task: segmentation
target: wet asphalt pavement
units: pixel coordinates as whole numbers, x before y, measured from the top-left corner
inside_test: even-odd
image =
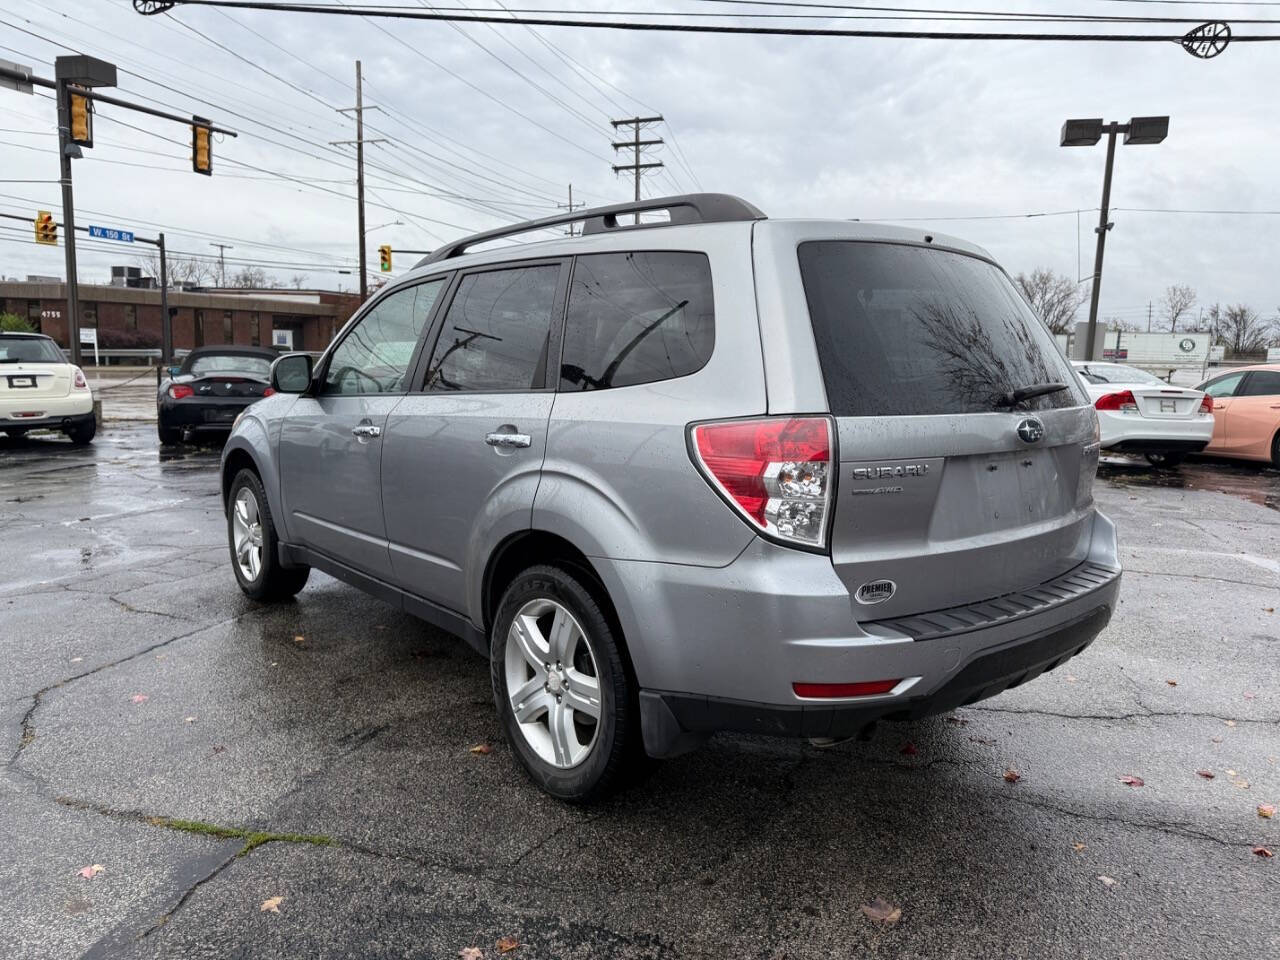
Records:
[[[1256,807],[1280,801],[1280,472],[1247,465],[1197,461],[1172,474],[1118,461],[1103,464],[1097,499],[1119,525],[1126,573],[1113,625],[1079,658],[1028,685],[945,718],[881,727],[873,741],[819,751],[804,743],[721,736],[697,753],[661,764],[639,789],[583,810],[548,800],[524,780],[499,734],[485,663],[458,641],[318,573],[293,605],[259,608],[241,597],[228,566],[214,450],[160,457],[151,425],[111,423],[87,450],[57,440],[0,441],[0,712],[6,759],[0,785],[0,957],[453,957],[472,944],[495,958],[500,937],[520,941],[513,958],[1143,957],[1280,957],[1280,861],[1253,854],[1259,844],[1280,853],[1280,819],[1262,819]],[[900,922],[887,928],[864,917],[858,906],[877,896],[902,909]]]

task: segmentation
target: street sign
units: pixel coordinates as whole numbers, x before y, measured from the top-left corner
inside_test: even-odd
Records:
[[[129,231],[90,225],[88,229],[91,237],[129,243],[134,243],[134,234]]]
[[[0,88],[10,88],[20,93],[33,94],[33,87],[30,81],[33,71],[31,66],[19,64],[5,60],[0,59],[0,69],[14,73],[20,74],[26,79],[19,79],[9,75],[0,77]]]

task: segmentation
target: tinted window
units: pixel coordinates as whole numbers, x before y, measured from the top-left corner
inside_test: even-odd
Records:
[[[576,259],[569,295],[560,383],[561,390],[590,390],[652,382],[688,375],[705,366],[714,346],[714,316],[711,274],[705,254],[681,252],[635,252],[581,256]]]
[[[839,416],[928,415],[993,411],[999,395],[1020,387],[1049,382],[1078,383],[1052,337],[1001,271],[982,259],[950,252],[902,245],[848,241],[820,241],[800,244],[799,261],[831,413]],[[1076,387],[1033,399],[1024,406],[1038,410],[1082,404]]]
[[[1199,388],[1212,397],[1218,398],[1232,396],[1243,377],[1244,373],[1234,373],[1203,384]]]
[[[190,361],[189,372],[198,376],[225,373],[241,373],[266,379],[272,362],[270,358],[244,355],[226,354],[228,355],[202,355]]]
[[[0,363],[38,362],[43,363],[67,363],[66,358],[51,339],[40,337],[0,337]]]
[[[474,273],[464,276],[450,305],[428,367],[426,389],[433,391],[483,391],[526,390],[542,388],[560,266],[552,264]]]
[[[1254,371],[1248,377],[1239,396],[1265,396],[1280,395],[1280,372],[1262,371]]]
[[[1088,364],[1076,368],[1086,381],[1092,384],[1115,383],[1148,384],[1166,384],[1156,376],[1131,366],[1115,364]]]
[[[402,392],[412,356],[430,311],[444,284],[444,280],[434,280],[394,292],[381,299],[347,334],[334,351],[327,366],[322,392],[326,394],[360,394]]]

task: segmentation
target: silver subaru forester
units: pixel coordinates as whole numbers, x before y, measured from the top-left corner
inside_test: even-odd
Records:
[[[242,414],[223,453],[222,482],[234,574],[246,595],[265,602],[297,595],[314,567],[462,637],[489,659],[496,705],[512,749],[536,784],[564,800],[587,801],[627,781],[653,757],[675,756],[719,730],[827,739],[862,735],[875,721],[917,718],[995,695],[1079,654],[1107,624],[1120,586],[1115,529],[1091,498],[1099,448],[1096,416],[1078,380],[1004,271],[979,247],[951,237],[846,220],[773,220],[736,197],[705,193],[581,211],[469,237],[439,249],[363,305],[320,358],[287,353],[272,367],[274,394]],[[491,241],[582,221],[582,235],[497,247]]]

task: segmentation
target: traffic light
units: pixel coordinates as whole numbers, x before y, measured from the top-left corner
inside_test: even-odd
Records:
[[[38,211],[34,222],[35,230],[35,241],[40,244],[57,245],[57,225],[50,211]]]
[[[208,176],[212,176],[212,132],[208,125],[209,121],[203,118],[193,116],[192,133],[193,157],[193,171]]]
[[[93,144],[92,115],[93,114],[92,103],[88,97],[69,89],[68,94],[70,113],[70,139],[78,145],[91,148]]]
[[[383,245],[379,246],[380,266],[381,272],[390,272],[392,269],[392,247],[389,245]]]

